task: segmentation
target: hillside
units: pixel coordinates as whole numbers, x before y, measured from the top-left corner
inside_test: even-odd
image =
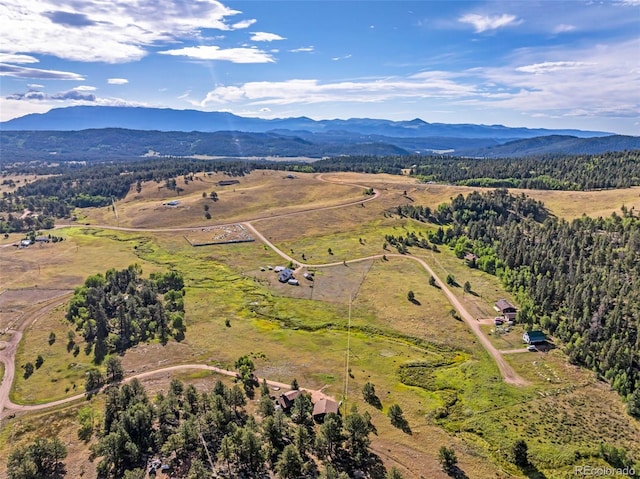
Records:
[[[3,159],[5,163],[29,160],[109,160],[140,157],[151,154],[162,156],[191,156],[198,155],[244,157],[306,157],[317,158],[350,155],[377,156],[402,156],[417,154],[443,153],[482,158],[530,156],[536,154],[598,154],[610,151],[622,151],[640,148],[640,137],[618,136],[583,138],[556,135],[520,140],[502,145],[496,139],[434,137],[426,138],[404,138],[344,132],[312,133],[308,131],[283,131],[259,133],[253,132],[227,131],[210,132],[154,131],[131,130],[119,128],[103,128],[75,131],[2,131],[0,137]]]
[[[457,152],[461,155],[488,158],[521,157],[534,155],[555,154],[597,154],[612,151],[634,150],[640,148],[640,137],[634,136],[613,135],[601,137],[585,138],[579,138],[574,136],[558,135],[553,135],[535,138],[515,140],[499,145],[495,145],[473,150],[464,150]]]

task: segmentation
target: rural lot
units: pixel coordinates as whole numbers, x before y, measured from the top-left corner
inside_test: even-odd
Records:
[[[39,434],[56,434],[68,445],[67,477],[96,478],[95,464],[86,461],[91,443],[78,439],[78,413],[85,407],[100,415],[105,396],[97,393],[89,402],[84,396],[84,380],[93,359],[84,352],[84,340],[65,317],[72,293],[90,276],[138,263],[145,275],[177,270],[184,278],[185,336],[179,340],[140,342],[120,357],[126,378],[139,377],[151,395],[166,390],[173,377],[200,388],[211,387],[218,378],[231,385],[234,378],[225,374],[243,354],[254,359],[256,375],[284,388],[295,380],[304,388],[340,401],[342,413],[354,407],[369,414],[376,429],[370,446],[388,468],[394,467],[408,478],[446,478],[438,461],[438,450],[443,444],[456,449],[459,469],[470,478],[526,477],[505,458],[504,448],[518,438],[527,437],[531,461],[537,465],[537,477],[570,477],[577,457],[595,456],[603,439],[640,458],[640,423],[631,420],[619,395],[590,371],[571,364],[561,346],[528,352],[521,338],[526,328],[516,322],[508,332],[493,325],[495,302],[502,298],[517,304],[516,296],[504,288],[497,277],[470,267],[445,244],[436,250],[413,247],[403,254],[387,243],[386,236],[412,234],[423,239],[438,226],[398,215],[395,207],[406,204],[425,205],[435,210],[440,204],[482,188],[420,183],[411,177],[352,173],[289,173],[256,169],[229,186],[217,186],[227,175],[197,173],[194,180],[182,183],[179,195],[149,181],[109,207],[81,209],[75,221],[58,224],[52,233],[64,240],[15,247],[24,236],[13,232],[0,241],[0,370],[4,375],[0,391],[0,478],[5,475],[7,451]],[[516,190],[543,202],[554,216],[571,219],[584,215],[608,215],[622,207],[640,209],[640,188],[583,192]],[[393,403],[401,406],[409,427],[405,431],[391,425],[386,412]],[[382,405],[379,409],[362,400],[364,384],[373,383]],[[40,355],[42,364],[26,379],[22,367]],[[296,285],[277,279],[281,268],[290,269]],[[67,347],[73,337],[79,354]],[[249,409],[257,407],[257,399],[247,404]],[[208,194],[215,189],[215,202]]]

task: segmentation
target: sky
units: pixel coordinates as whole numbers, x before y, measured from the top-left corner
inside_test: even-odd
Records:
[[[514,127],[571,128],[640,135],[640,0],[583,1],[577,0],[512,1],[294,0],[285,1],[143,0],[0,0],[0,120],[72,105],[140,106],[229,112],[246,117],[279,118],[304,116],[316,119],[379,118],[393,120],[421,119],[433,123],[501,124]]]

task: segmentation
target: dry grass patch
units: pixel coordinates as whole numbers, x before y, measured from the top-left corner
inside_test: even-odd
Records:
[[[107,232],[97,229],[77,227],[58,230],[58,235],[65,237],[64,241],[57,243],[40,244],[21,249],[15,248],[0,248],[0,268],[2,272],[3,288],[20,288],[33,287],[54,289],[59,288],[73,288],[82,284],[87,276],[105,271],[110,268],[123,268],[133,263],[140,263],[146,273],[157,270],[140,259],[138,248],[142,249],[151,241],[149,237],[125,232]]]
[[[623,205],[629,208],[640,209],[640,187],[631,187],[633,188],[590,191],[556,191],[534,190],[513,190],[514,193],[523,193],[544,203],[554,215],[570,220],[581,216],[585,214],[592,217],[609,217],[613,211],[620,213],[620,209]]]
[[[245,176],[236,178],[241,183],[222,187],[216,185],[218,180],[230,178],[223,175],[214,175],[207,177],[203,173],[195,176],[201,180],[190,181],[185,186],[183,177],[177,180],[178,187],[185,189],[179,195],[174,191],[166,189],[162,184],[145,184],[140,194],[136,194],[134,186],[125,199],[116,203],[119,225],[143,228],[155,228],[219,224],[306,210],[319,207],[334,206],[344,202],[363,199],[362,189],[356,186],[333,184],[318,181],[310,174],[296,173],[294,179],[289,179],[282,171],[256,170]],[[87,220],[94,224],[116,225],[118,221],[112,207],[106,207],[86,210]],[[208,196],[213,190],[218,194],[218,201],[214,201]],[[211,219],[205,219],[205,205],[209,208]],[[162,204],[177,199],[178,204],[173,206]]]
[[[21,186],[23,186],[28,183],[31,183],[39,179],[47,178],[54,175],[46,175],[24,174],[4,174],[0,179],[0,195],[3,193],[12,193]]]
[[[65,319],[66,305],[57,307],[48,314],[41,317],[25,331],[16,355],[16,372],[11,394],[12,401],[23,404],[36,404],[55,400],[74,395],[84,391],[85,372],[92,366],[92,356],[87,356],[84,352],[85,345],[80,333],[75,333],[75,342],[79,347],[79,353],[74,355],[73,346],[68,349],[68,332],[75,330]],[[25,379],[23,373],[23,367],[28,362],[35,364],[38,356],[42,357],[44,361],[41,367],[36,369],[30,377]],[[53,344],[49,344],[49,336],[52,331],[56,335]]]

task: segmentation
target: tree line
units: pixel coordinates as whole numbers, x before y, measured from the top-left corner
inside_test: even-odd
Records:
[[[467,252],[473,252],[478,258],[469,265],[499,276],[506,288],[514,292],[520,304],[518,321],[530,327],[541,327],[561,340],[571,361],[594,370],[629,402],[629,412],[640,417],[640,270],[640,216],[632,209],[622,208],[622,214],[613,213],[609,218],[593,218],[586,216],[569,221],[551,216],[540,202],[521,195],[512,195],[503,189],[483,193],[473,192],[467,196],[459,195],[433,212],[413,206],[402,206],[397,210],[420,221],[432,221],[440,224],[438,232],[430,234],[429,240],[448,244],[460,258]]]
[[[444,155],[376,156],[350,156],[334,157],[317,161],[312,164],[313,170],[318,172],[339,171],[353,171],[365,173],[378,173],[401,174],[405,172],[426,182],[449,183],[468,186],[522,188],[552,190],[587,190],[609,188],[621,188],[640,185],[640,151],[634,150],[593,155],[544,155],[521,158],[469,158]]]

